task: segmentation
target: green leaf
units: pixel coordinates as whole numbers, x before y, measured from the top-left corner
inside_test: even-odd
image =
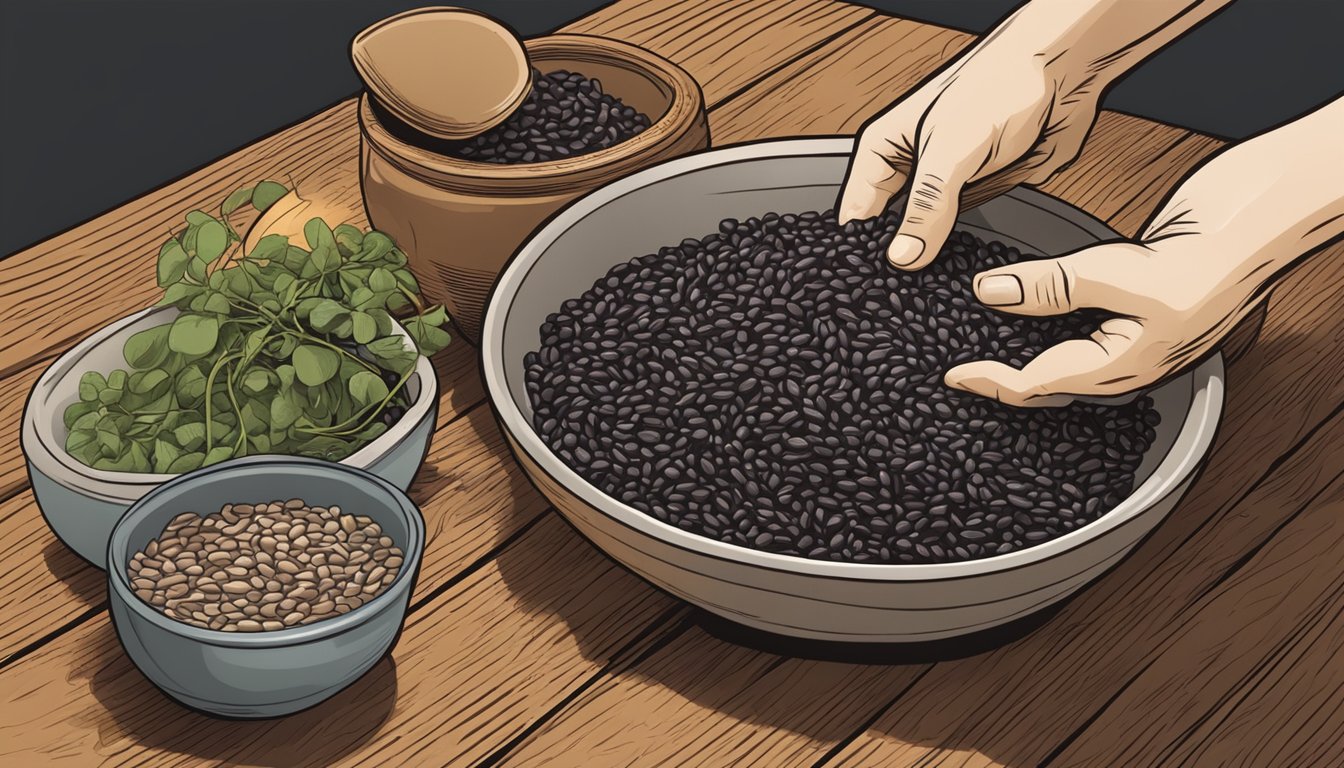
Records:
[[[144,370],[159,366],[169,354],[168,338],[171,326],[166,323],[136,333],[127,340],[123,350],[123,355],[127,363],[134,368]]]
[[[418,284],[410,271],[405,269],[396,269],[393,274],[399,284],[412,293],[419,293],[419,288]]]
[[[198,285],[182,282],[177,282],[167,287],[163,298],[158,305],[163,306],[173,305],[181,309],[186,309],[192,300],[204,290]]]
[[[221,270],[224,277],[224,290],[236,297],[245,299],[250,297],[253,292],[253,287],[244,270],[236,268]]]
[[[448,317],[446,311],[441,305],[432,309],[423,316],[412,318],[405,324],[407,330],[413,338],[420,353],[426,355],[432,355],[447,346],[450,341],[451,337],[443,328],[448,322]]]
[[[360,252],[362,246],[363,234],[358,228],[348,224],[341,224],[334,228],[333,232],[336,243],[342,255],[348,258]]]
[[[173,430],[174,438],[179,446],[190,451],[204,443],[206,432],[204,422],[194,422],[182,425]]]
[[[263,370],[254,369],[247,374],[243,379],[242,384],[245,389],[255,394],[259,394],[270,388],[271,384],[270,374]]]
[[[339,355],[330,349],[308,344],[302,344],[293,352],[293,361],[298,379],[305,384],[311,386],[317,386],[329,380],[338,371],[340,360]]]
[[[404,338],[400,336],[387,336],[375,340],[366,345],[366,349],[377,358],[384,367],[397,373],[405,373],[414,363],[417,356],[414,351],[406,348]]]
[[[157,391],[169,381],[170,377],[168,373],[160,369],[154,369],[138,374],[139,380],[132,376],[130,383],[130,390],[139,394],[151,395],[157,397],[162,395]]]
[[[309,265],[309,252],[295,246],[288,246],[283,260],[283,264],[287,270],[296,275],[301,275]]]
[[[193,471],[201,466],[205,457],[204,453],[194,452],[182,454],[169,465],[166,470],[166,474],[179,474]]]
[[[199,405],[203,401],[206,384],[206,377],[197,367],[191,367],[184,370],[177,376],[176,385],[176,392],[181,405],[192,407]]]
[[[270,416],[272,429],[284,430],[294,424],[303,413],[301,405],[291,390],[286,389],[277,394],[270,402]]]
[[[348,390],[357,405],[363,407],[382,402],[387,396],[389,392],[388,387],[379,375],[369,371],[362,371],[355,374],[349,379]]]
[[[332,299],[322,299],[313,305],[309,313],[309,322],[316,329],[323,332],[329,332],[341,320],[348,317],[349,313],[345,306]]]
[[[93,430],[105,415],[101,404],[97,402],[90,403],[95,409],[80,416],[70,425],[70,429],[75,430]]]
[[[159,253],[157,264],[157,280],[160,287],[168,287],[179,282],[182,278],[186,271],[190,257],[177,239],[173,238],[164,243]]]
[[[125,388],[128,377],[128,373],[124,370],[118,368],[107,375],[107,385],[108,387],[120,390]]]
[[[107,380],[102,374],[96,371],[90,371],[83,374],[80,380],[79,388],[79,392],[81,400],[93,402],[97,400],[99,391],[107,387]]]
[[[286,236],[275,234],[263,236],[256,244],[251,253],[246,255],[248,259],[260,261],[283,261],[289,248],[289,242]]]
[[[196,256],[208,263],[216,260],[223,254],[229,243],[229,234],[224,225],[216,220],[212,219],[201,225],[197,234],[196,249]]]
[[[378,324],[371,315],[358,311],[351,314],[353,339],[360,344],[366,344],[374,339],[378,334]]]
[[[204,283],[206,279],[208,266],[208,262],[200,257],[192,257],[188,262],[186,271],[188,276],[198,283]]]
[[[213,217],[200,210],[194,210],[186,214],[185,218],[189,225],[197,228],[210,221],[214,221]]]
[[[63,420],[64,424],[68,430],[74,428],[74,424],[82,417],[95,412],[99,409],[100,404],[95,402],[87,402],[82,400],[71,404],[67,407],[63,414]]]
[[[317,216],[308,220],[304,228],[305,237],[311,252],[315,254],[321,249],[335,249],[336,245],[333,232],[324,220]]]
[[[283,185],[273,181],[267,180],[256,185],[251,198],[254,209],[260,213],[265,211],[286,194],[290,191]]]
[[[391,316],[385,309],[380,308],[368,309],[366,314],[370,315],[375,321],[378,327],[377,336],[387,336],[393,333],[394,322]]]
[[[381,267],[374,269],[369,279],[369,288],[375,292],[384,293],[393,291],[397,289],[397,282],[391,271]]]
[[[282,390],[288,390],[293,386],[295,378],[295,368],[291,365],[286,364],[278,366],[275,370]]]
[[[252,187],[246,187],[236,191],[228,196],[221,205],[221,216],[226,218],[244,204],[249,202],[252,199],[254,190]]]
[[[154,440],[153,459],[155,473],[169,473],[174,462],[184,454],[178,447],[163,439]]]
[[[211,449],[205,456],[201,464],[202,467],[207,466],[224,461],[235,455],[232,447],[218,446]]]
[[[203,306],[204,311],[220,315],[229,315],[231,312],[231,306],[226,296],[218,291],[212,291],[205,299]],[[216,275],[211,275],[212,279]]]
[[[177,317],[171,327],[168,340],[169,349],[183,354],[197,356],[206,354],[214,350],[218,338],[219,324],[217,317],[208,315],[185,313]]]
[[[122,450],[122,441],[118,432],[110,430],[99,429],[96,433],[96,437],[97,441],[101,447],[103,455],[110,458],[120,455]]]
[[[261,328],[250,333],[248,336],[244,346],[244,355],[249,360],[254,357],[260,352],[269,336],[269,328]]]
[[[376,231],[370,231],[363,236],[361,252],[358,261],[381,261],[390,252],[394,249],[394,243],[387,235]]]

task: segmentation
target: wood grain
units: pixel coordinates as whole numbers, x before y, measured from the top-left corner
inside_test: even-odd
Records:
[[[870,666],[778,656],[729,643],[695,626],[631,669],[604,679],[577,698],[508,756],[503,765],[592,766],[669,765],[811,765],[875,714],[898,691],[912,683],[928,666]]]
[[[671,0],[622,0],[568,26],[564,31],[607,36],[634,43],[685,68],[701,85],[708,106],[712,106],[771,71],[858,23],[875,16],[875,11],[854,4],[805,0],[710,0],[694,3]]]
[[[480,759],[533,723],[566,694],[605,667],[644,652],[650,640],[649,628],[667,626],[680,612],[672,599],[654,592],[583,542],[555,516],[547,516],[495,558],[413,614],[391,656],[351,687],[317,708],[280,720],[249,722],[216,720],[185,710],[150,686],[124,655],[105,616],[86,623],[0,674],[0,765],[43,765],[59,760],[75,765],[196,765],[206,761],[258,765],[464,765]]]
[[[1056,760],[1057,765],[1121,764],[1128,765],[1326,765],[1332,759],[1344,759],[1344,722],[1338,705],[1344,692],[1344,660],[1336,655],[1344,645],[1344,515],[1344,417],[1337,416],[1248,500],[1244,508],[1258,511],[1281,499],[1301,497],[1301,488],[1315,489],[1310,498],[1292,507],[1292,516],[1262,548],[1249,552],[1246,563],[1191,605],[1175,636],[1156,659],[1144,668]]]
[[[20,433],[23,413],[29,393],[44,369],[52,360],[54,355],[37,361],[27,368],[0,379],[0,499],[7,499],[28,486],[25,464],[20,445]]]
[[[1084,726],[1132,678],[1154,662],[1189,617],[1192,606],[1244,564],[1245,555],[1263,546],[1334,475],[1305,473],[1294,482],[1275,483],[1276,476],[1326,420],[1344,406],[1344,347],[1344,247],[1298,268],[1275,295],[1261,341],[1231,370],[1225,419],[1212,460],[1193,492],[1132,556],[1065,607],[1048,624],[1021,641],[976,658],[938,664],[837,757],[840,765],[898,765],[956,757],[968,765],[1037,764]]]

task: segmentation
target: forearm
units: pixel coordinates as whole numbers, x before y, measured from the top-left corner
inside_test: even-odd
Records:
[[[1267,283],[1303,257],[1344,234],[1344,141],[1344,98],[1340,98],[1299,119],[1233,147],[1214,158],[1178,187],[1144,232],[1143,241],[1148,244],[1199,234],[1187,242],[1201,251],[1195,256],[1214,269],[1235,253],[1240,261],[1231,269],[1237,280]]]
[[[1140,62],[1228,4],[1232,0],[1033,0],[1024,5],[986,36],[975,50],[1005,50],[1015,57],[1028,56],[1047,69],[1056,80],[1059,91],[1101,90]]]

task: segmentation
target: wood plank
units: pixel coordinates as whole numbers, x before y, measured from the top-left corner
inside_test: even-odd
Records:
[[[425,465],[415,479],[412,496],[425,514],[429,543],[422,567],[421,588],[430,589],[452,578],[459,570],[541,513],[545,506],[515,466],[486,407],[474,349],[457,342],[433,359],[441,386],[439,424]],[[0,574],[0,665],[19,651],[105,603],[104,575],[65,547],[48,529],[29,490],[0,504],[0,562],[34,564],[27,568],[11,568]]]
[[[847,3],[806,0],[713,0],[692,4],[677,0],[622,0],[566,27],[563,31],[606,36],[636,44],[685,68],[700,84],[709,107],[813,47],[835,37],[840,32],[876,15],[876,11]]]
[[[38,361],[26,368],[0,380],[0,499],[6,499],[18,493],[28,486],[25,463],[20,447],[20,436],[22,417],[29,393],[44,369],[55,358],[53,354]]]
[[[1231,370],[1226,416],[1214,454],[1198,485],[1180,506],[1131,557],[1063,608],[1048,624],[1020,641],[973,659],[940,663],[838,756],[840,765],[895,765],[955,758],[968,765],[1037,764],[1106,705],[1106,701],[1157,658],[1188,617],[1191,607],[1243,563],[1244,555],[1262,546],[1330,478],[1306,472],[1296,483],[1277,483],[1275,470],[1290,461],[1322,423],[1344,405],[1344,289],[1344,248],[1339,247],[1296,270],[1275,295],[1261,341]]]
[[[1242,508],[1258,513],[1276,503],[1297,511],[1262,549],[1250,552],[1247,563],[1193,604],[1175,636],[1055,761],[1061,765],[1113,764],[1136,765],[1228,765],[1236,755],[1250,764],[1321,765],[1343,756],[1344,736],[1344,664],[1338,654],[1344,645],[1344,527],[1338,524],[1344,513],[1344,414],[1334,418]],[[1303,489],[1323,486],[1304,505],[1295,504]]]
[[[598,766],[661,765],[811,765],[880,710],[893,695],[919,677],[929,665],[871,666],[779,656],[726,642],[695,627],[629,670],[606,678],[579,697],[506,756],[503,765]]]
[[[536,721],[567,693],[605,667],[642,653],[653,640],[649,627],[665,627],[682,613],[673,599],[655,592],[599,554],[553,515],[548,515],[497,557],[412,615],[393,653],[357,683],[321,706],[284,719],[255,722],[216,720],[183,709],[150,685],[123,654],[110,623],[103,617],[82,625],[0,675],[0,764],[37,765],[59,760],[77,764],[128,765],[196,765],[202,761],[274,765],[462,765],[477,761]]]
[[[842,34],[839,38],[771,74],[716,110],[710,120],[711,134],[719,145],[768,137],[853,134],[872,114],[894,101],[941,66],[975,39],[969,34],[909,20],[880,16]]]

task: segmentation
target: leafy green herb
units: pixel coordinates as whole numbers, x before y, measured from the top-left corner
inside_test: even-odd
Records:
[[[66,450],[86,466],[113,471],[178,474],[248,453],[282,453],[341,460],[384,432],[409,405],[405,387],[419,356],[433,354],[448,344],[447,315],[442,307],[422,308],[405,256],[386,235],[313,216],[304,224],[302,243],[277,234],[265,235],[247,254],[229,216],[247,204],[262,213],[290,193],[282,184],[267,180],[229,195],[219,207],[219,218],[198,210],[187,213],[185,228],[168,238],[159,251],[156,278],[164,293],[159,304],[180,310],[174,321],[135,333],[122,350],[129,369],[82,374],[78,400],[65,410]],[[415,312],[404,324],[411,341],[394,332],[393,313],[410,308]]]

